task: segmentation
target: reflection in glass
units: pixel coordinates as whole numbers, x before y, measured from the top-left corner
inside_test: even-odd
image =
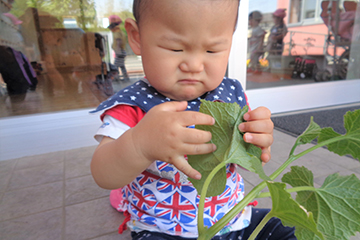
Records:
[[[359,26],[358,20],[360,17],[358,5],[359,1],[337,1],[333,0],[325,1],[295,0],[273,0],[274,8],[281,9],[286,9],[287,16],[283,19],[288,30],[283,40],[283,47],[281,53],[274,57],[269,48],[269,44],[272,40],[271,36],[272,30],[269,26],[270,18],[274,16],[274,12],[268,12],[267,8],[261,9],[261,5],[257,5],[259,9],[251,9],[250,11],[256,10],[262,13],[263,18],[260,25],[267,33],[264,39],[264,54],[256,61],[262,66],[262,70],[261,74],[255,74],[252,72],[248,72],[247,77],[247,88],[260,88],[328,81],[350,79],[359,79],[360,77],[354,63],[359,63],[356,54],[351,54],[359,51]]]
[[[123,22],[117,26],[119,31],[125,38],[121,45],[127,56],[121,60],[126,64],[115,65],[118,54],[112,47],[114,42],[112,32],[107,28],[110,24],[109,16],[116,15],[123,19],[132,17],[131,8],[131,1],[125,0],[116,1],[112,0],[101,1],[95,0],[60,0],[0,0],[0,54],[15,57],[17,52],[22,62],[12,60],[12,64],[17,67],[12,71],[7,71],[10,65],[9,61],[5,62],[6,58],[0,57],[0,98],[0,117],[84,108],[93,108],[109,96],[109,89],[116,91],[126,86],[142,75],[141,58],[134,55],[126,42],[126,33]],[[18,76],[24,77],[22,81],[16,85],[21,90],[15,93],[9,88],[15,85],[14,79],[22,79]],[[27,79],[33,73],[38,82],[34,89]],[[123,81],[123,76],[131,81]],[[14,16],[14,22],[10,17]]]
[[[317,1],[311,0],[305,0],[304,3],[304,18],[306,19],[315,18],[316,8]]]

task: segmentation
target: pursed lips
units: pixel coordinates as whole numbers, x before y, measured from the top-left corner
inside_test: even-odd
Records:
[[[185,84],[197,84],[201,82],[200,80],[192,79],[183,79],[179,80],[180,83]]]

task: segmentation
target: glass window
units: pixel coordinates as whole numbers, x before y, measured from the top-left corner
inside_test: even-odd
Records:
[[[127,36],[124,27],[124,20],[132,16],[132,1],[126,0],[119,1],[115,0],[71,0],[0,0],[0,117],[78,109],[95,107],[114,92],[132,83],[143,76],[141,58],[133,54],[127,43]],[[121,39],[121,44],[117,44],[114,39]],[[108,29],[112,23],[115,28]]]
[[[257,4],[257,0],[252,0],[252,6],[249,12],[257,11],[258,21],[249,21],[247,81],[246,83],[247,89],[266,88],[278,86],[304,84],[351,79],[360,79],[358,67],[359,63],[358,55],[359,49],[360,11],[359,2],[351,1],[340,1],[284,0],[272,0],[273,7],[261,7],[261,4]],[[319,21],[313,20],[310,26],[307,19],[319,19]],[[333,4],[331,9],[329,4]]]
[[[304,19],[308,19],[315,18],[315,14],[316,10],[317,1],[311,0],[305,0],[304,3]]]

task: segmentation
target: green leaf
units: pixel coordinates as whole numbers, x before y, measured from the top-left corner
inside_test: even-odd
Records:
[[[360,161],[360,109],[352,112],[347,112],[344,117],[344,126],[347,132],[346,133],[344,139],[327,145],[328,149],[333,152],[341,156],[349,154]],[[342,136],[334,131],[332,128],[323,128],[319,137],[319,143],[320,143],[333,138]]]
[[[319,237],[319,239],[324,239],[322,233],[318,231],[312,213],[307,211],[294,200],[293,200],[291,196],[285,189],[286,185],[283,183],[267,182],[268,187],[272,198],[272,208],[270,214],[277,217],[281,220],[284,225],[292,227],[295,226],[296,232],[300,230],[306,230],[306,233],[310,233]],[[299,240],[299,237],[296,233],[296,235]]]
[[[216,166],[221,163],[235,163],[252,172],[256,172],[263,178],[268,178],[263,171],[260,158],[261,153],[261,149],[250,144],[244,142],[242,133],[238,130],[238,126],[243,120],[243,115],[248,111],[248,107],[246,105],[243,109],[236,103],[228,103],[205,101],[203,99],[200,108],[200,112],[213,116],[215,120],[214,126],[200,125],[195,128],[213,133],[211,142],[217,146],[217,150],[213,153],[202,155],[189,155],[188,160],[190,165],[201,173],[203,177],[199,180],[191,179],[190,180],[200,194],[207,177]],[[207,197],[219,195],[225,190],[226,178],[226,166],[224,166],[214,177],[211,181],[206,195]]]
[[[295,143],[290,153],[290,157],[294,152],[297,146],[310,143],[319,136],[321,129],[319,125],[313,121],[313,117],[311,117],[309,125],[305,131],[297,138]]]
[[[360,181],[355,175],[345,176],[341,176],[338,174],[333,174],[327,177],[321,188],[317,189],[313,192],[308,191],[298,192],[296,200],[309,211],[312,212],[319,231],[322,232],[326,239],[343,240],[348,239],[356,233],[360,231]],[[313,186],[312,177],[313,179],[313,174],[305,168],[296,167],[292,167],[291,171],[285,174],[281,181],[288,183],[293,187],[308,186]],[[299,234],[307,236],[307,238],[297,238],[300,240],[304,239],[309,240],[318,239],[314,237],[308,238],[309,234],[302,230]]]
[[[303,144],[307,144],[310,143],[319,136],[321,129],[319,125],[313,121],[313,117],[311,117],[309,126],[307,128],[302,134],[298,137],[299,143]]]

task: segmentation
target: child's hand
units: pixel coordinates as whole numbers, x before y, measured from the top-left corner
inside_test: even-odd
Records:
[[[242,132],[246,132],[244,135],[244,140],[245,142],[254,144],[262,149],[261,159],[265,164],[271,159],[270,147],[273,142],[273,134],[274,124],[270,118],[271,114],[270,110],[265,107],[260,107],[243,115],[244,119],[248,122],[241,123],[239,126],[239,130]]]
[[[194,125],[213,125],[216,121],[210,116],[202,113],[191,111],[184,111],[187,107],[187,102],[169,102],[153,107],[138,124],[133,128],[132,135],[133,142],[139,154],[150,161],[159,160],[173,164],[178,169],[190,177],[196,179],[201,179],[200,173],[191,167],[185,159],[183,155],[191,155],[206,154],[216,150],[215,144],[206,143],[211,140],[211,133],[204,131],[186,127]]]

